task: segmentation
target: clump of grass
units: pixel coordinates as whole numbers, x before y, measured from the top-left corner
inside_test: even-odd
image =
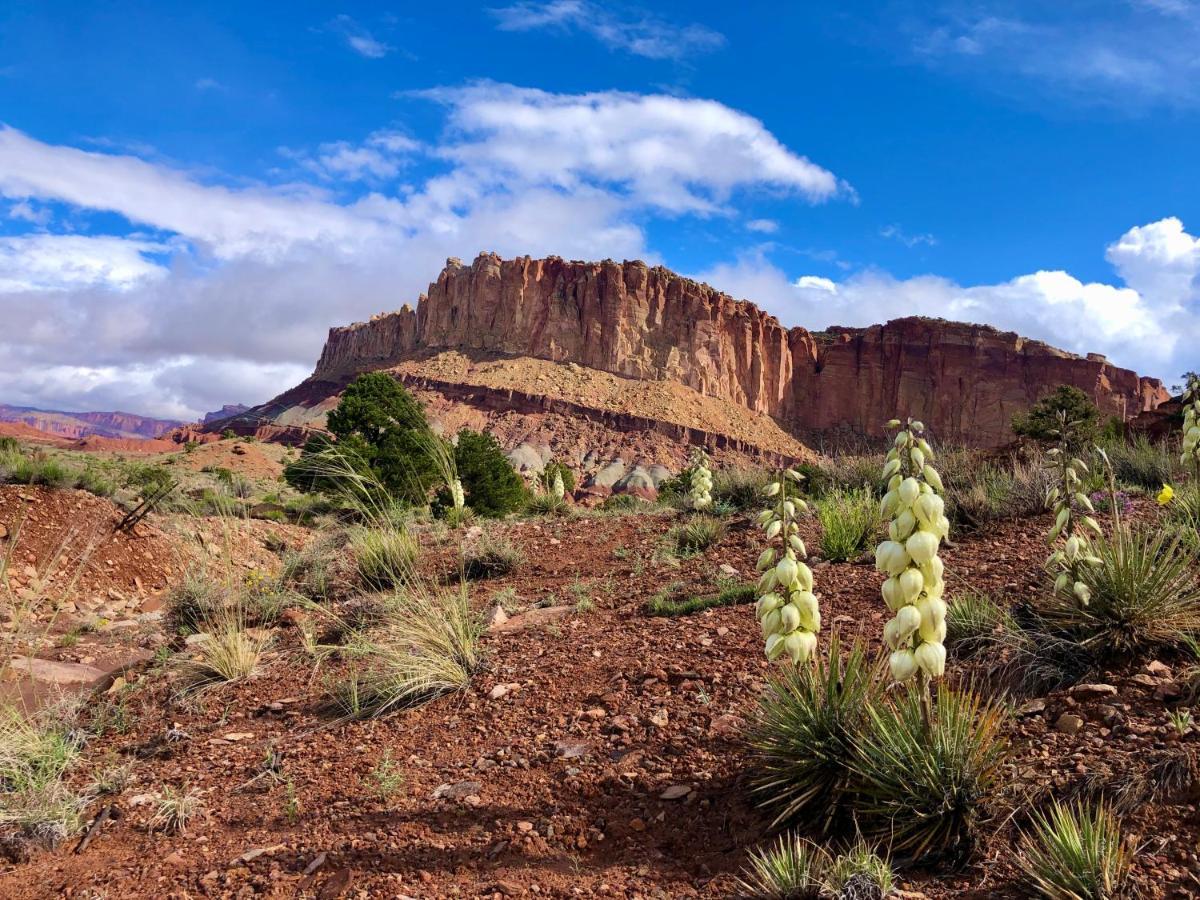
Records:
[[[618,512],[649,511],[655,509],[655,505],[635,495],[621,493],[623,494],[613,494],[608,497],[600,504],[599,509],[608,512]]]
[[[155,811],[148,824],[149,831],[154,832],[185,834],[189,825],[202,808],[202,800],[198,791],[166,787],[156,802]]]
[[[677,553],[684,556],[696,555],[705,551],[720,541],[726,530],[723,522],[710,516],[697,515],[671,529],[670,537]]]
[[[1152,442],[1146,435],[1138,435],[1131,441],[1119,441],[1106,446],[1105,451],[1112,465],[1115,478],[1121,484],[1153,491],[1157,491],[1162,485],[1173,481],[1176,468],[1176,454],[1166,442]]]
[[[1084,567],[1083,579],[1092,594],[1086,607],[1052,593],[1041,611],[1047,622],[1077,639],[1082,646],[1102,657],[1119,656],[1180,643],[1182,635],[1200,633],[1200,577],[1196,570],[1196,555],[1168,530],[1122,526],[1111,535],[1096,539],[1091,546],[1100,564]]]
[[[526,511],[531,514],[545,516],[557,516],[567,514],[571,508],[565,497],[560,497],[549,491],[544,491],[530,496],[526,504]]]
[[[505,537],[489,532],[481,536],[479,540],[464,550],[463,561],[463,571],[467,578],[480,579],[506,575],[514,572],[524,563],[524,557],[519,548]]]
[[[829,832],[840,822],[846,822],[845,805],[855,791],[853,763],[856,749],[870,721],[870,710],[877,705],[884,684],[879,669],[870,662],[865,646],[857,643],[843,661],[840,654],[840,643],[836,636],[831,640],[828,659],[818,657],[816,667],[788,668],[772,679],[760,705],[749,739],[756,755],[756,770],[752,782],[752,792],[773,817],[773,825],[812,827]]]
[[[412,579],[418,552],[417,544],[407,530],[401,527],[386,528],[357,528],[351,534],[349,544],[356,563],[358,573],[364,584],[373,589],[386,590],[403,585]]]
[[[849,490],[837,488],[817,503],[817,515],[822,527],[820,545],[823,556],[832,561],[844,561],[856,558],[864,552],[876,534],[880,524],[880,517],[877,501],[867,489]]]
[[[1022,837],[1021,857],[1028,884],[1040,896],[1056,900],[1112,900],[1125,896],[1133,854],[1122,842],[1118,823],[1114,815],[1104,806],[1065,805],[1055,802],[1047,814],[1035,813],[1033,829]]]
[[[896,698],[868,705],[869,726],[857,732],[851,769],[865,831],[887,842],[895,854],[928,861],[943,858],[959,861],[972,851],[983,816],[983,804],[997,779],[1006,748],[1000,730],[1004,720],[1000,707],[988,704],[974,691],[955,692],[941,684],[936,693],[936,714],[927,722],[920,688],[906,690]]]
[[[31,717],[11,704],[0,705],[0,831],[7,840],[52,848],[82,828],[84,809],[90,798],[87,794],[74,791],[66,784],[66,777],[78,759],[82,748],[82,733],[72,727],[70,712],[64,707],[51,707]]]
[[[1176,492],[1168,508],[1167,525],[1173,533],[1179,537],[1180,542],[1194,553],[1200,553],[1200,484],[1192,484]]]
[[[964,455],[957,466],[945,470],[947,514],[956,525],[968,531],[977,530],[995,521],[1036,515],[1044,510],[1046,494],[1052,486],[1053,472],[1036,462],[1013,461],[1006,465],[978,461]]]
[[[767,485],[771,480],[771,473],[762,468],[721,468],[713,474],[713,487],[711,493],[714,504],[726,504],[734,511],[756,511],[761,507],[763,494]]]
[[[825,874],[831,862],[828,853],[816,844],[794,835],[782,835],[773,846],[752,851],[747,874],[739,882],[740,894],[758,900],[820,900],[824,889]]]
[[[385,751],[384,755],[372,770],[366,780],[372,791],[380,800],[387,801],[394,797],[403,787],[407,781],[403,772],[392,759],[390,751]]]
[[[249,677],[257,670],[263,654],[271,642],[271,636],[246,629],[242,611],[237,608],[225,608],[213,618],[202,622],[205,639],[198,644],[195,656],[184,660],[182,666],[184,690],[191,691],[219,684],[239,681]]]
[[[480,661],[479,640],[483,624],[470,608],[465,589],[444,591],[413,587],[395,595],[384,623],[353,642],[353,661],[350,673],[333,687],[334,702],[343,714],[357,718],[372,717],[425,702],[438,696],[466,688]]]
[[[1018,626],[1010,611],[983,592],[968,590],[953,598],[948,610],[946,619],[947,631],[947,644],[963,655],[969,655],[991,637],[1002,631],[1014,631]]]
[[[206,621],[214,617],[225,605],[227,598],[225,590],[204,572],[189,568],[180,582],[171,589],[165,600],[164,619],[170,631],[186,635],[198,633]]]
[[[280,579],[281,585],[307,599],[318,603],[328,599],[333,585],[333,571],[336,556],[342,537],[339,532],[315,536],[303,549],[295,551],[285,551],[282,560]]]
[[[648,600],[645,608],[648,615],[652,616],[671,617],[689,615],[711,608],[752,603],[756,598],[755,585],[736,585],[724,589],[716,594],[691,597],[683,600],[675,600],[668,596],[656,595]]]
[[[895,875],[889,862],[878,854],[875,849],[860,839],[846,851],[835,858],[829,866],[824,879],[824,885],[827,892],[837,898],[848,900],[881,900],[891,894],[895,886]]]

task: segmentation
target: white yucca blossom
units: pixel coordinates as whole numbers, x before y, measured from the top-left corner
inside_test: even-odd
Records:
[[[552,484],[552,492],[555,497],[561,500],[565,498],[565,484],[562,477],[561,472],[556,470]]]
[[[689,505],[694,510],[701,510],[710,508],[712,504],[711,492],[713,485],[712,473],[709,469],[707,456],[703,450],[697,448],[692,454],[692,470],[690,478]]]
[[[1193,373],[1188,376],[1187,386],[1183,396],[1184,414],[1181,465],[1192,470],[1194,483],[1200,486],[1200,375]]]
[[[800,497],[793,494],[804,476],[788,468],[779,479],[768,484],[764,494],[773,504],[759,515],[758,524],[763,528],[769,544],[758,560],[757,569],[761,574],[757,587],[756,614],[766,639],[765,651],[769,661],[788,657],[795,664],[803,663],[814,657],[821,620],[818,601],[813,591],[813,573],[804,561],[807,555],[804,543],[798,534],[797,516],[809,508]],[[773,546],[777,541],[782,545],[782,554]]]
[[[453,503],[455,509],[463,509],[465,505],[465,499],[464,490],[460,479],[454,478],[450,486]]]
[[[887,576],[881,590],[886,605],[896,615],[884,625],[884,639],[891,651],[890,666],[895,681],[906,682],[920,672],[932,679],[943,675],[945,666],[946,604],[944,597],[944,566],[937,553],[942,539],[949,535],[949,521],[945,514],[941,478],[932,465],[934,454],[924,435],[924,423],[909,419],[905,428],[898,419],[888,423],[888,428],[899,428],[882,472],[888,488],[881,502],[881,515],[890,519],[888,539],[880,543],[876,551],[876,568]]]
[[[1081,476],[1088,474],[1088,466],[1080,459],[1071,457],[1068,451],[1077,423],[1067,420],[1065,413],[1059,413],[1059,427],[1055,431],[1059,444],[1047,451],[1047,467],[1054,471],[1058,482],[1047,494],[1046,506],[1053,509],[1055,519],[1048,535],[1048,542],[1052,549],[1045,566],[1055,578],[1054,590],[1057,595],[1082,607],[1090,603],[1090,590],[1082,577],[1085,567],[1099,565],[1101,561],[1092,550],[1088,533],[1099,537],[1102,529],[1090,514],[1094,512],[1093,504],[1082,489]]]

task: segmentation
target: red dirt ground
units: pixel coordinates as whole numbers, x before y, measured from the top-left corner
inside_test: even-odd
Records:
[[[519,606],[595,601],[593,611],[572,611],[552,622],[487,637],[487,665],[467,691],[376,721],[335,723],[324,710],[324,679],[298,649],[295,630],[284,630],[262,674],[243,684],[214,689],[192,702],[175,701],[161,669],[146,668],[128,703],[140,714],[127,734],[109,734],[88,744],[87,759],[109,756],[134,763],[132,783],[112,799],[121,812],[80,856],[69,846],[0,869],[0,897],[730,897],[748,849],[767,837],[766,820],[746,799],[750,758],[740,734],[768,674],[751,608],[734,606],[681,618],[650,618],[641,610],[647,598],[668,583],[681,582],[692,592],[709,592],[723,562],[748,579],[760,545],[748,521],[736,518],[719,546],[678,564],[659,555],[670,519],[657,514],[514,523],[496,527],[524,548],[526,562],[514,576],[474,583],[473,599],[482,610],[510,587]],[[1011,805],[1077,784],[1090,772],[1126,772],[1175,746],[1161,694],[1173,675],[1145,660],[1127,670],[1095,673],[1085,680],[1115,685],[1117,697],[1092,698],[1060,690],[1045,698],[1045,711],[1013,720],[1004,798]],[[1134,870],[1147,897],[1200,896],[1196,798],[1182,797],[1141,810],[1124,821],[1139,848]],[[952,592],[967,585],[1019,600],[1040,584],[1043,519],[997,526],[987,540],[965,539],[944,554]],[[905,872],[902,897],[1027,897],[1017,878],[1014,822],[1002,815],[991,827],[978,859],[961,872]],[[871,564],[821,564],[815,570],[828,633],[876,638],[885,618]],[[167,785],[199,790],[206,814],[183,835],[149,834],[150,796]],[[370,775],[385,758],[404,777],[392,796],[379,796]],[[1059,733],[1053,723],[1068,709],[1086,718],[1078,735]],[[256,778],[271,750],[282,760],[279,778]],[[433,559],[447,569],[451,553],[429,536]],[[816,548],[816,525],[808,519],[805,537]],[[185,732],[188,738],[168,743],[168,728]],[[1182,742],[1200,742],[1194,729]]]

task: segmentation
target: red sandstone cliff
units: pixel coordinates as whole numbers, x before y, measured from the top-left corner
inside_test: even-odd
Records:
[[[21,423],[44,433],[76,440],[92,436],[127,439],[156,438],[171,430],[182,426],[182,422],[160,419],[120,412],[66,412],[11,406],[0,404],[0,421]]]
[[[986,446],[1009,441],[1011,418],[1058,384],[1076,385],[1092,396],[1104,413],[1129,418],[1167,398],[1160,382],[1111,365],[1100,356],[1079,357],[992,327],[910,317],[863,329],[839,328],[814,334],[802,328],[785,329],[772,315],[701,284],[639,261],[586,263],[557,258],[505,260],[483,253],[470,266],[452,259],[416,306],[331,331],[311,382],[343,382],[356,372],[394,365],[417,352],[444,349],[498,353],[572,363],[632,378],[676,381],[703,393],[770,415],[794,433],[805,435],[843,429],[873,434],[892,415],[919,415],[941,439]]]

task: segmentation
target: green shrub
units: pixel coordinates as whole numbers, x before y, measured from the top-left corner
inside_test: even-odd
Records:
[[[879,473],[884,464],[882,456],[862,455],[839,455],[828,458],[820,468],[810,464],[803,464],[794,468],[806,476],[805,484],[809,493],[818,499],[830,490],[837,488],[850,491],[867,490],[880,495],[880,482]]]
[[[321,490],[335,495],[359,493],[367,483],[379,486],[391,499],[405,504],[422,506],[427,502],[429,490],[441,478],[433,445],[438,439],[430,430],[422,407],[396,379],[383,372],[361,374],[345,388],[337,406],[326,418],[329,435],[317,434],[305,444],[300,459],[285,468],[285,480],[300,491]],[[343,464],[330,466],[329,450],[335,446]]]
[[[878,504],[873,495],[865,489],[851,490],[836,488],[817,504],[817,515],[822,527],[820,544],[823,557],[833,561],[844,561],[856,558],[864,552],[872,542],[880,526],[880,517]]]
[[[733,510],[744,512],[753,510],[757,512],[762,503],[763,493],[767,485],[772,479],[770,471],[759,468],[718,469],[713,476],[713,486],[711,494],[714,504],[727,504]]]
[[[1021,862],[1027,883],[1038,895],[1055,900],[1115,900],[1126,896],[1133,852],[1123,844],[1117,819],[1103,806],[1086,807],[1081,805],[1069,806],[1055,802],[1048,814],[1035,813],[1033,830],[1021,838]]]
[[[351,532],[349,543],[356,564],[358,573],[365,585],[376,590],[384,590],[403,585],[411,581],[419,550],[415,541],[405,528],[374,528],[358,527]]]
[[[77,486],[81,489],[98,496],[105,497],[110,497],[118,490],[115,482],[97,469],[89,466],[77,474]]]
[[[16,438],[9,436],[0,436],[0,454],[15,453],[20,453],[20,445]]]
[[[485,533],[481,538],[465,551],[463,561],[463,571],[467,578],[479,579],[511,574],[525,561],[523,555],[517,547],[505,538],[496,534]]]
[[[1004,720],[999,707],[988,705],[975,692],[955,692],[940,683],[936,692],[936,712],[927,723],[923,708],[923,691],[919,685],[903,691],[897,697],[868,705],[869,725],[857,732],[851,766],[864,832],[888,843],[893,853],[928,862],[943,858],[961,862],[974,847],[984,811],[983,806],[998,776],[1006,748],[1000,732]]]
[[[725,533],[725,525],[721,521],[710,516],[696,515],[671,530],[670,537],[677,552],[685,556],[701,553],[718,543]]]
[[[1096,538],[1091,546],[1100,564],[1085,567],[1082,576],[1091,596],[1086,606],[1054,593],[1045,601],[1041,613],[1050,625],[1067,633],[1096,656],[1109,657],[1178,644],[1183,635],[1200,633],[1200,577],[1196,569],[1196,555],[1169,529],[1136,526],[1119,528],[1113,535]]]
[[[454,451],[455,464],[465,492],[466,502],[479,516],[499,518],[521,509],[527,500],[528,490],[493,436],[464,429],[459,432]]]
[[[1025,436],[1041,442],[1049,442],[1056,438],[1059,425],[1059,413],[1065,413],[1068,421],[1077,423],[1070,452],[1075,455],[1083,448],[1093,443],[1097,435],[1099,423],[1099,411],[1087,394],[1078,388],[1067,385],[1060,385],[1051,393],[1038,400],[1026,413],[1014,416],[1012,423],[1013,431],[1019,436]]]
[[[827,661],[818,655],[816,667],[786,668],[771,678],[751,729],[750,742],[755,751],[756,765],[751,787],[760,806],[767,808],[775,826],[811,827],[826,832],[850,823],[846,807],[854,792],[852,761],[856,745],[869,722],[869,710],[878,702],[883,686],[881,672],[871,664],[865,645],[856,644],[843,662],[840,656],[840,643],[835,636],[830,643]]]

